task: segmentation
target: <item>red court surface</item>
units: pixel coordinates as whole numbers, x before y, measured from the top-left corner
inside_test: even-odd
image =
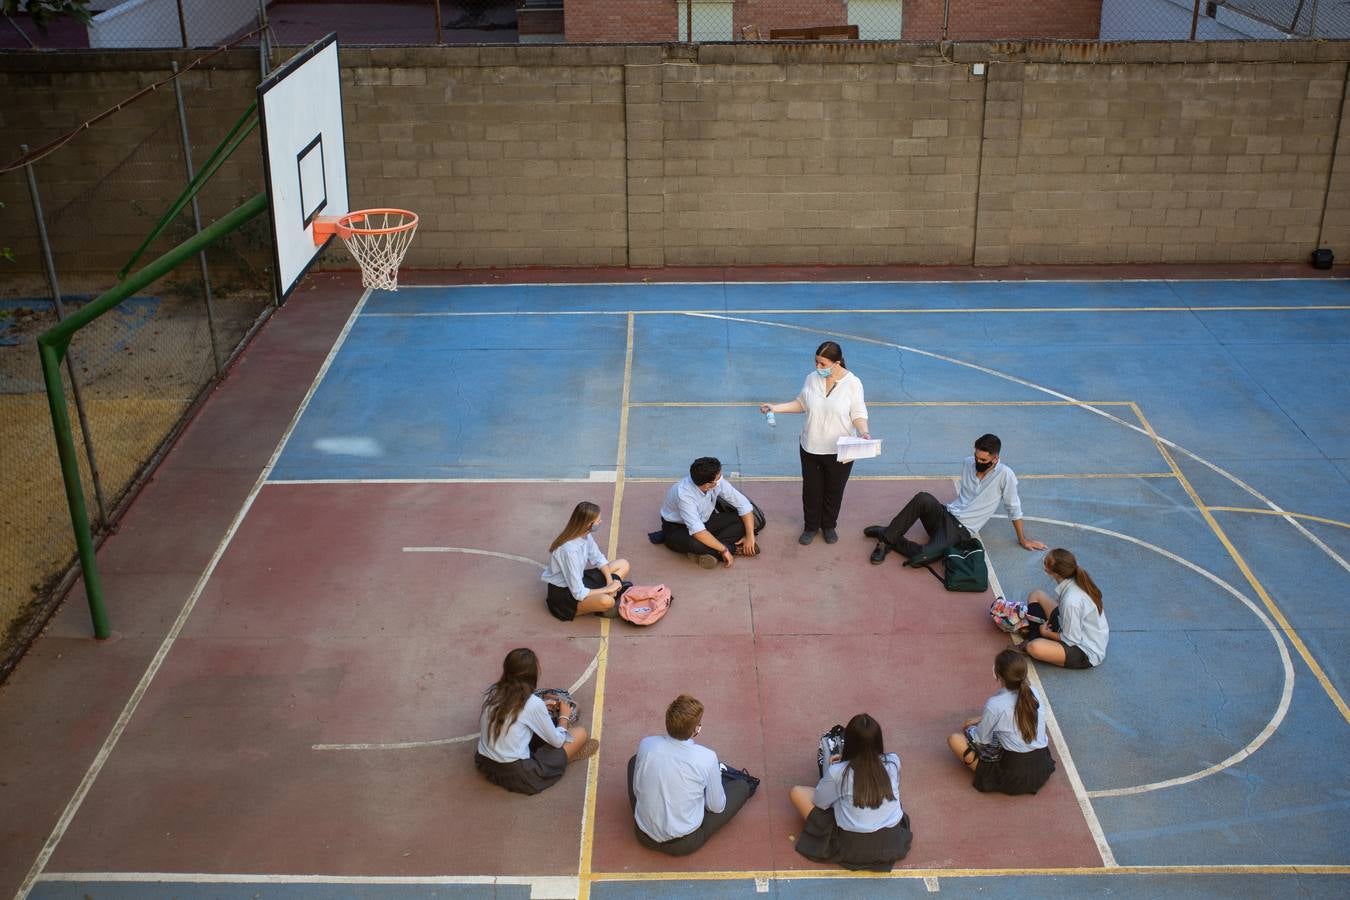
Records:
[[[570,874],[576,872],[587,767],[575,766],[557,788],[530,799],[489,787],[472,769],[472,741],[401,749],[315,750],[314,745],[434,741],[474,734],[480,690],[494,679],[506,649],[527,644],[541,654],[544,685],[572,686],[600,648],[600,620],[554,621],[545,610],[536,564],[466,550],[540,560],[555,529],[578,499],[596,499],[610,515],[614,484],[281,484],[264,486],[226,550],[180,636],[50,864],[54,871],[220,871],[370,875]],[[903,761],[902,798],[917,832],[908,866],[966,868],[1095,865],[1100,859],[1063,773],[1035,798],[981,798],[945,749],[945,736],[993,690],[988,664],[1004,643],[986,624],[987,595],[947,595],[928,573],[867,564],[863,524],[881,520],[913,489],[951,494],[949,482],[853,482],[839,544],[796,545],[797,484],[788,481],[744,484],[770,517],[762,557],[710,572],[647,541],[665,485],[645,483],[624,486],[619,553],[632,560],[637,581],[665,581],[678,597],[671,615],[648,631],[611,623],[594,839],[594,872],[697,871],[820,868],[792,852],[797,823],[786,796],[788,785],[814,781],[814,746],[819,732],[863,709],[878,717]],[[709,708],[702,741],[764,779],[760,792],[726,831],[696,856],[675,860],[642,849],[633,838],[624,773],[638,739],[661,728],[663,706],[681,690],[700,696]],[[998,811],[1014,803],[1021,827],[1010,834]],[[595,677],[577,691],[590,719]]]

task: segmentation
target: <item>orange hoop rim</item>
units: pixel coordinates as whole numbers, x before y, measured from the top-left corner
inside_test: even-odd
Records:
[[[353,234],[366,235],[392,234],[413,229],[419,224],[418,214],[408,210],[395,208],[368,208],[370,209],[355,210],[337,218],[335,224],[339,234],[345,231]],[[369,227],[355,224],[369,215],[401,215],[405,220],[395,225],[382,227]]]
[[[330,235],[335,234],[345,240],[354,235],[363,236],[377,236],[401,233],[416,228],[419,222],[419,216],[412,211],[396,208],[368,208],[349,212],[341,216],[334,217],[320,216],[313,219],[313,231],[315,243],[322,244]],[[369,216],[382,215],[400,215],[404,220],[396,224],[382,227],[374,227],[357,224]]]

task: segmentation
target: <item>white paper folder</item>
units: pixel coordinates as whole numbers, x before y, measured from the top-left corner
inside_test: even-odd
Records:
[[[868,439],[847,436],[838,438],[837,445],[837,461],[842,462],[848,462],[853,460],[871,458],[880,456],[882,444],[882,439]]]

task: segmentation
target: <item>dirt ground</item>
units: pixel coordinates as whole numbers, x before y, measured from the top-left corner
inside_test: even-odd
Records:
[[[71,345],[105,498],[110,510],[215,372],[205,305],[199,291],[161,286],[162,294],[131,297],[77,334]],[[49,589],[74,557],[75,547],[35,337],[58,321],[42,282],[19,279],[6,284],[0,297],[0,445],[3,449],[3,475],[0,479],[0,663],[17,651],[14,640],[24,624],[48,605]],[[213,298],[218,351],[223,363],[270,301],[270,294],[257,291]],[[77,430],[76,438],[89,513],[98,514],[84,443]],[[63,284],[67,315],[84,301],[71,296],[85,287],[86,299],[105,287],[96,285]],[[66,374],[67,403],[73,423],[76,415]]]

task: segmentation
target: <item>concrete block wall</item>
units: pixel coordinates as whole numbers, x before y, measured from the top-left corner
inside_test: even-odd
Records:
[[[349,162],[349,194],[354,207],[395,206],[416,210],[423,221],[404,265],[412,267],[480,267],[546,265],[625,265],[626,260],[625,108],[623,90],[623,48],[521,47],[342,51],[342,79]]]
[[[990,176],[982,186],[982,207],[993,213],[1009,207],[1008,263],[1167,262],[1297,259],[1315,244],[1340,108],[1345,63],[1203,63],[1092,66],[1027,63],[1005,77],[995,65],[990,88],[1020,80],[1021,101],[1016,160],[1009,175]]]
[[[1338,43],[1072,44],[1006,42],[997,44],[732,44],[699,46],[550,46],[343,49],[342,72],[353,205],[408,206],[424,217],[406,264],[428,268],[615,265],[1008,264],[1302,261],[1319,242],[1350,259],[1350,142],[1340,140],[1349,47]],[[115,271],[183,186],[171,94],[163,89],[98,123],[38,165],[47,211],[81,209],[75,254],[57,252],[61,270]],[[0,55],[0,126],[15,144],[42,145],[164,75],[179,52]],[[244,50],[219,56],[183,77],[198,165],[248,104],[257,83],[256,56]],[[0,241],[19,255],[10,272],[41,271],[22,170],[0,175]],[[204,198],[208,221],[263,187],[255,136],[210,185]],[[340,250],[324,261],[349,266]]]
[[[673,265],[732,264],[751,259],[761,263],[877,264],[902,259],[918,263],[963,263],[971,261],[982,87],[965,66],[891,60],[874,54],[848,64],[843,49],[812,48],[795,53],[774,47],[700,47],[697,66],[672,62],[660,67],[664,262]]]

